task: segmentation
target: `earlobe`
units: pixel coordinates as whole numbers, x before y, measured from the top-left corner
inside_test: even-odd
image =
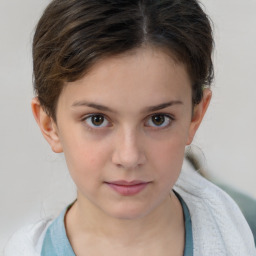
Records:
[[[31,103],[32,112],[37,123],[44,137],[47,141],[55,153],[59,153],[63,152],[62,147],[59,136],[57,126],[55,122],[44,110],[39,101],[37,97],[33,99]]]
[[[190,145],[192,142],[196,132],[197,131],[206,112],[210,102],[212,95],[212,93],[210,89],[209,88],[205,88],[203,93],[203,97],[200,103],[195,106],[193,112],[193,116],[190,125],[188,137],[187,145]]]

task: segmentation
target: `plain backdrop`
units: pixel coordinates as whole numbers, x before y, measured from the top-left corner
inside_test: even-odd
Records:
[[[31,44],[35,25],[48,1],[44,0],[0,0],[0,115],[0,201],[1,205],[0,218],[0,251],[13,232],[25,224],[33,222],[47,216],[54,216],[75,198],[75,188],[69,176],[63,155],[55,155],[43,139],[37,126],[33,119],[30,108],[30,101],[33,96],[32,83],[32,71]],[[213,177],[238,189],[256,198],[256,160],[255,156],[256,132],[256,86],[255,82],[256,66],[256,0],[201,0],[204,7],[214,23],[214,32],[216,44],[214,58],[216,78],[213,87],[213,99],[205,119],[195,139],[194,144],[198,151],[204,154],[203,160],[204,166]]]

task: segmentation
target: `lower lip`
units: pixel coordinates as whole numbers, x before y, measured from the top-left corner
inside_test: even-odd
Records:
[[[105,183],[109,186],[115,191],[120,194],[124,196],[130,196],[135,195],[141,192],[149,183],[143,183],[132,185],[120,185],[109,183]]]

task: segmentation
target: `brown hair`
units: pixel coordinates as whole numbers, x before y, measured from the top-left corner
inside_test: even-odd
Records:
[[[191,78],[194,104],[200,103],[202,96],[203,86],[211,84],[213,77],[213,68],[211,56],[213,45],[212,31],[208,18],[196,0],[53,0],[45,10],[36,28],[33,43],[34,90],[41,104],[47,113],[56,120],[56,107],[59,96],[65,83],[77,80],[83,76],[96,62],[105,57],[123,53],[146,44],[152,46],[166,49],[180,62],[185,64]]]

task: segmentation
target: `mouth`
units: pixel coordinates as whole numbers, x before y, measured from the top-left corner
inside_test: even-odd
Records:
[[[107,185],[116,192],[121,195],[126,196],[130,196],[135,195],[139,193],[147,187],[151,182],[147,182],[138,180],[131,181],[119,180],[120,181],[106,182],[104,183]]]

